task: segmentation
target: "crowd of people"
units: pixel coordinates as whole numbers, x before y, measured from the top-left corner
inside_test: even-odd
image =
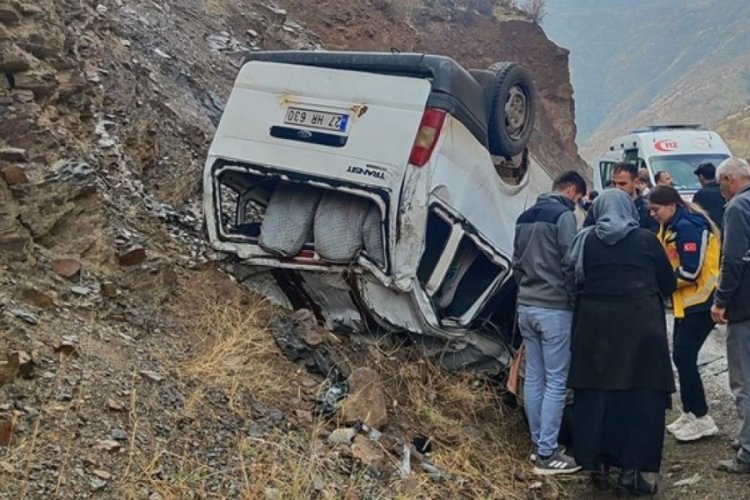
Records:
[[[734,457],[716,464],[724,472],[750,474],[750,167],[746,161],[732,156],[718,165],[702,164],[694,172],[703,186],[690,203],[672,185],[669,173],[657,173],[653,187],[635,165],[625,162],[614,165],[611,186],[600,193],[587,193],[586,181],[576,172],[567,172],[555,179],[551,194],[542,195],[517,221],[512,267],[518,283],[518,323],[525,351],[524,405],[534,448],[534,473],[542,475],[588,471],[596,488],[610,487],[610,468],[620,469],[617,486],[634,495],[653,495],[658,487],[642,473],[659,473],[665,432],[686,443],[720,433],[711,415],[698,367],[698,352],[717,324],[727,325],[727,354],[731,390],[736,400],[739,424]],[[681,416],[666,426],[666,414],[676,388],[671,361],[677,369]],[[566,407],[571,411],[572,447],[559,447],[558,439]],[[573,211],[578,204],[588,211],[580,231]],[[674,319],[671,351],[667,333],[667,307]]]

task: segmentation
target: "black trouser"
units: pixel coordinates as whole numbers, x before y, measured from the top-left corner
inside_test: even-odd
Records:
[[[702,417],[708,413],[708,409],[705,396],[704,389],[697,365],[698,354],[702,346],[715,325],[708,310],[689,313],[682,319],[675,319],[673,333],[673,360],[678,370],[681,400],[683,407],[683,411],[692,413],[697,417]]]

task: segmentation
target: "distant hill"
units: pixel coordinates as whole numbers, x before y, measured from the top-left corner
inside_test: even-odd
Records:
[[[572,81],[575,91],[577,121],[582,157],[589,159],[601,152],[611,138],[626,130],[650,123],[683,122],[701,122],[711,127],[720,119],[745,108],[750,98],[750,31],[746,26],[750,18],[750,2],[744,0],[631,0],[548,0],[549,13],[544,22],[544,28],[552,40],[570,50]]]
[[[750,160],[750,105],[742,110],[732,114],[717,122],[714,128],[725,140],[734,154]]]

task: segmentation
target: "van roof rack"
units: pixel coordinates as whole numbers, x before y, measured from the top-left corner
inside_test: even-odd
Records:
[[[701,130],[704,128],[702,124],[662,124],[658,125],[649,125],[642,128],[631,131],[631,133],[653,132],[667,130]]]

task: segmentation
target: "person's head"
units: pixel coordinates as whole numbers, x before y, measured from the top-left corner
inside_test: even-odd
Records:
[[[750,184],[750,166],[748,162],[738,157],[731,157],[721,162],[716,171],[716,177],[720,186],[721,192],[726,200],[730,200],[741,190]]]
[[[715,176],[716,168],[713,163],[709,162],[705,162],[698,165],[693,174],[697,176],[701,186],[705,186],[715,181]]]
[[[639,227],[639,215],[635,205],[630,196],[625,192],[619,189],[611,189],[602,193],[597,197],[592,206],[593,215],[595,222],[595,231],[598,237],[608,245],[615,244],[632,230]]]
[[[637,173],[637,177],[647,181],[649,178],[649,173],[648,168],[644,167],[640,167]]]
[[[652,217],[661,224],[667,224],[671,222],[679,207],[691,213],[702,215],[708,223],[713,233],[718,236],[719,230],[706,211],[697,204],[684,200],[676,189],[670,186],[656,186],[648,193],[648,200],[650,212]]]
[[[582,176],[578,173],[574,171],[566,171],[558,176],[553,183],[552,188],[554,192],[561,194],[572,201],[577,204],[586,194],[587,190],[586,183]]]
[[[657,186],[673,186],[673,181],[671,176],[668,171],[663,170],[655,173],[654,178]]]
[[[590,202],[593,202],[597,198],[599,194],[598,191],[594,190],[591,190],[588,195],[588,198]]]
[[[647,182],[639,175],[635,180],[634,183],[635,183],[636,191],[640,194],[642,194],[647,190],[648,186]]]
[[[670,186],[657,185],[649,192],[648,197],[649,207],[651,215],[655,220],[661,224],[666,224],[670,222],[674,216],[678,207],[684,207],[684,201],[677,190]]]
[[[637,168],[634,164],[627,162],[622,162],[614,164],[613,168],[612,181],[614,187],[624,192],[633,198],[637,195],[635,181],[638,172]]]

